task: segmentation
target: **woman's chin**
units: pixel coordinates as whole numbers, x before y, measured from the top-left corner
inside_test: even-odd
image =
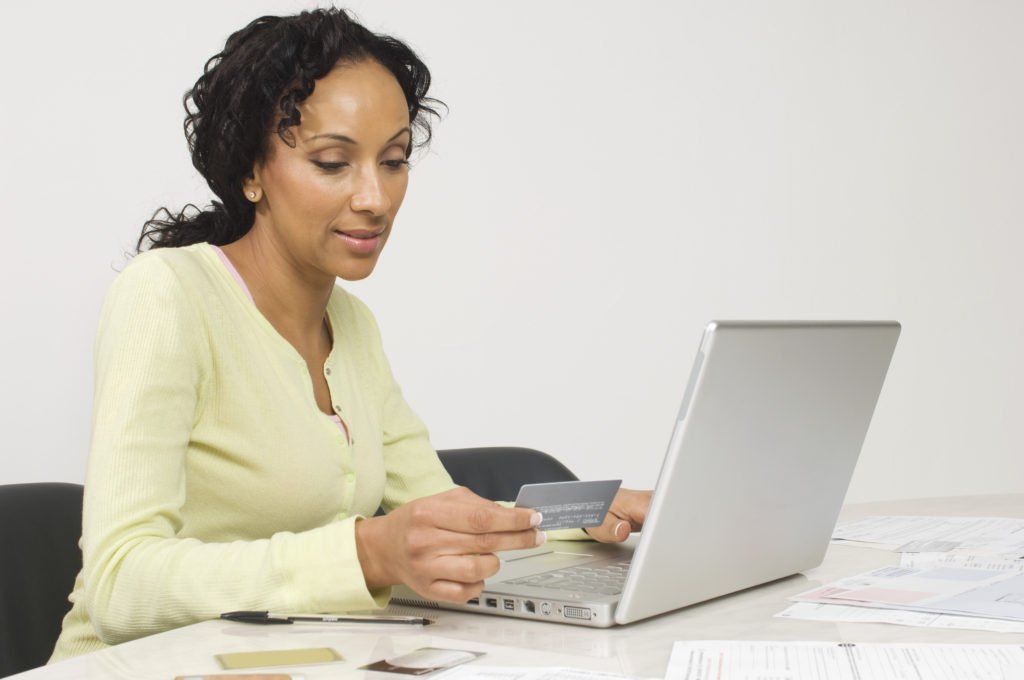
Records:
[[[342,266],[334,270],[337,278],[353,282],[362,280],[368,277],[373,271],[377,263],[377,257],[353,262],[347,262]]]

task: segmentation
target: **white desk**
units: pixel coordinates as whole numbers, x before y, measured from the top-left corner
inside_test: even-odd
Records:
[[[97,679],[169,680],[177,675],[223,672],[213,656],[221,653],[297,647],[332,647],[345,657],[345,662],[280,669],[304,674],[308,678],[380,678],[385,676],[356,670],[358,666],[423,646],[447,646],[488,652],[478,664],[529,666],[560,665],[649,677],[663,677],[674,640],[694,639],[813,640],[899,642],[1024,643],[1024,634],[931,629],[881,624],[813,622],[772,618],[788,605],[787,597],[824,583],[898,561],[896,553],[833,544],[819,569],[621,628],[591,629],[566,625],[442,611],[430,614],[438,619],[436,625],[406,628],[348,627],[332,624],[269,626],[210,621],[156,635],[15,676],[20,680],[68,680]],[[884,514],[1024,517],[1024,494],[917,500],[853,505],[844,508],[842,519]]]

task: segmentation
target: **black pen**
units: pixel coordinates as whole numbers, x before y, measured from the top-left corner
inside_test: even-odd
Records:
[[[430,619],[413,616],[387,615],[368,615],[296,614],[277,614],[266,611],[239,610],[220,614],[221,619],[247,623],[266,624],[291,624],[297,622],[343,623],[378,624],[428,625],[434,622]]]

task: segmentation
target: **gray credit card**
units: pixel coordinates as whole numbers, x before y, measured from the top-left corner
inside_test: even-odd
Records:
[[[515,507],[527,507],[542,513],[543,519],[538,529],[547,530],[594,527],[601,525],[622,480],[604,480],[602,481],[574,481],[522,485],[515,503]]]

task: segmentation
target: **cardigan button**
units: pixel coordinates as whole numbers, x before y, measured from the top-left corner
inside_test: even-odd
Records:
[[[324,371],[327,376],[331,375],[331,370],[329,367],[325,367]]]

